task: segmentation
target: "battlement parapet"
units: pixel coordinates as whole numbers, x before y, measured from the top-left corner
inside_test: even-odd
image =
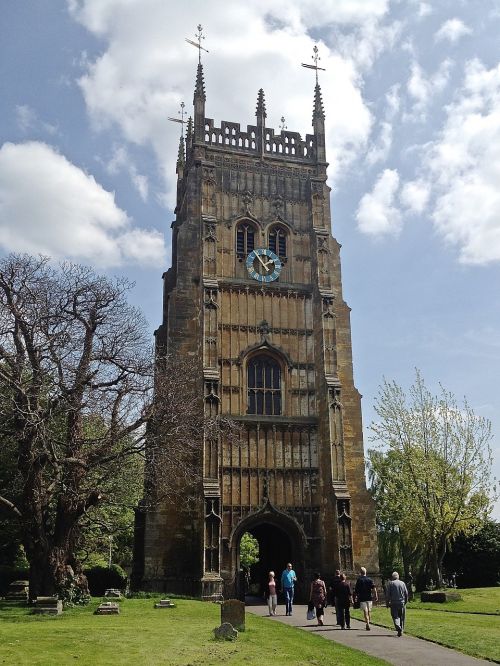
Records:
[[[204,144],[214,147],[256,155],[259,155],[258,127],[254,125],[247,125],[246,131],[242,131],[239,123],[222,121],[220,127],[215,127],[213,119],[205,118]],[[308,134],[304,140],[298,132],[282,130],[279,134],[275,134],[274,129],[265,127],[263,137],[264,143],[262,152],[265,156],[287,159],[314,162],[315,158],[315,135]]]

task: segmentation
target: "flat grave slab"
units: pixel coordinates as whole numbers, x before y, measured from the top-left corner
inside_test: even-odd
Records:
[[[174,608],[177,606],[169,599],[163,599],[156,603],[154,605],[155,608]]]
[[[62,601],[56,597],[39,596],[35,601],[35,605],[32,610],[32,614],[43,615],[58,615],[62,614],[63,610],[63,605]]]
[[[5,601],[27,601],[29,592],[29,581],[25,580],[17,580],[10,583],[7,591],[5,597]]]
[[[101,603],[95,611],[94,614],[99,615],[112,615],[120,613],[119,605],[114,602],[105,602]]]

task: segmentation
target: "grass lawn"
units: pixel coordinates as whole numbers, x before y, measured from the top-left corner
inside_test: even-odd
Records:
[[[477,589],[458,590],[463,597],[463,601],[440,604],[423,604],[418,601],[412,602],[407,609],[406,630],[408,634],[437,642],[470,655],[500,662],[500,588],[477,588]],[[393,626],[389,611],[384,607],[373,608],[372,618],[375,623],[389,627]],[[357,609],[352,616],[362,619],[362,613]]]
[[[409,608],[433,610],[434,611],[446,611],[500,615],[500,587],[493,587],[491,588],[474,588],[457,590],[464,599],[461,601],[451,602],[443,604],[429,603],[423,603],[416,601],[410,603]]]
[[[94,616],[93,611],[99,602],[95,600],[87,607],[67,610],[59,617],[32,616],[25,607],[0,603],[0,664],[42,666],[75,664],[96,666],[113,664],[145,666],[163,664],[181,666],[228,664],[232,666],[245,665],[301,666],[312,665],[381,665],[385,662],[302,631],[249,614],[246,618],[246,631],[234,642],[220,642],[213,639],[212,629],[220,624],[220,606],[213,604],[178,599],[176,609],[153,609],[154,599],[128,599],[121,602],[121,614],[117,616]]]

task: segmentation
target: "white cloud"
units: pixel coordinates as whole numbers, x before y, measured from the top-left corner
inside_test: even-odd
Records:
[[[441,64],[435,73],[431,76],[426,76],[419,64],[416,61],[412,63],[411,70],[411,74],[407,84],[407,88],[409,95],[414,101],[411,114],[407,115],[405,119],[418,120],[423,121],[426,117],[426,112],[429,105],[436,95],[442,91],[448,83],[451,69],[454,63],[451,59],[446,59]]]
[[[395,198],[399,185],[399,176],[397,170],[385,169],[380,175],[371,192],[364,195],[361,200],[356,213],[359,231],[372,236],[387,235],[395,235],[401,230],[401,215],[395,204]]]
[[[36,115],[33,109],[27,105],[16,105],[16,118],[18,126],[22,131],[26,131],[30,129],[35,125],[36,119]]]
[[[44,122],[39,119],[35,110],[28,105],[16,105],[16,118],[17,124],[20,130],[25,133],[32,130],[41,129],[49,134],[53,135],[57,132],[57,128],[49,123]]]
[[[393,121],[399,111],[400,105],[399,84],[395,84],[390,88],[385,97],[386,101],[386,106],[384,118],[380,123],[380,129],[379,134],[375,142],[370,146],[366,156],[366,160],[369,165],[373,165],[376,163],[386,161],[392,146],[393,132]]]
[[[428,15],[432,13],[432,8],[430,4],[426,2],[420,2],[419,5],[418,10],[418,14],[419,18],[423,18]]]
[[[370,146],[370,148],[367,153],[366,160],[369,165],[373,165],[376,163],[385,161],[390,151],[392,144],[392,126],[390,122],[385,121],[380,123],[380,132],[376,142]]]
[[[401,23],[396,21],[386,26],[382,25],[377,21],[373,19],[367,20],[357,27],[350,27],[349,33],[338,35],[335,40],[335,43],[341,53],[346,60],[351,61],[362,71],[370,69],[380,54],[387,49],[391,50],[400,35],[403,27]]]
[[[113,194],[103,189],[94,178],[77,167],[47,144],[39,142],[27,142],[21,144],[5,143],[0,149],[0,245],[4,250],[46,254],[55,258],[65,258],[92,263],[100,267],[118,266],[130,261],[147,264],[155,262],[162,265],[165,253],[163,238],[158,232],[134,228],[126,213],[116,205]]]
[[[428,203],[431,189],[429,183],[422,179],[417,180],[405,183],[401,190],[400,196],[400,200],[403,206],[407,208],[410,212],[417,213],[422,213],[425,209]]]
[[[112,175],[125,171],[129,176],[135,188],[143,201],[147,201],[149,190],[148,178],[146,176],[139,174],[137,169],[125,146],[117,146],[115,145],[113,149],[113,155],[106,165],[106,170]]]
[[[362,94],[362,74],[382,51],[391,46],[398,34],[398,24],[384,26],[383,20],[388,11],[388,0],[341,0],[331,3],[315,0],[305,3],[298,0],[257,0],[251,3],[227,3],[214,21],[214,2],[194,0],[190,4],[190,13],[206,27],[207,38],[203,45],[211,52],[204,55],[207,100],[205,113],[219,124],[222,119],[240,122],[244,126],[253,122],[257,91],[262,86],[267,94],[268,126],[278,129],[280,116],[285,115],[289,131],[310,132],[314,79],[312,73],[299,67],[300,62],[310,62],[314,42],[310,31],[321,28],[327,38],[330,33],[324,26],[349,26],[357,35],[356,48],[344,52],[341,40],[334,40],[332,50],[320,43],[321,66],[327,69],[321,78],[326,116],[330,178],[345,171],[345,166],[365,149],[373,120]],[[178,137],[176,128],[166,121],[166,116],[174,114],[182,100],[189,102],[193,91],[197,53],[183,39],[195,36],[186,32],[185,7],[160,0],[70,0],[69,6],[75,19],[100,38],[104,46],[101,56],[85,64],[80,84],[92,122],[97,129],[118,126],[125,141],[153,148],[164,177],[170,204],[175,192],[173,177]]]
[[[443,23],[435,35],[435,41],[447,40],[453,44],[457,42],[462,37],[472,32],[470,28],[465,25],[462,20],[456,18],[452,18]]]
[[[458,92],[454,101],[447,109],[447,117],[438,140],[426,148],[423,171],[428,174],[428,183],[434,187],[435,201],[432,218],[437,230],[448,243],[458,248],[460,261],[469,264],[486,264],[500,259],[500,64],[488,70],[481,62],[474,60],[466,65],[464,85]]]
[[[400,84],[393,84],[386,95],[387,110],[386,113],[386,117],[392,120],[399,111],[400,107]]]

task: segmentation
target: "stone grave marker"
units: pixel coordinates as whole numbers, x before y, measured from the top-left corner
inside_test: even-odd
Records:
[[[104,597],[109,598],[122,598],[122,595],[121,590],[112,588],[108,589],[106,589],[104,596]]]
[[[221,603],[221,625],[225,623],[229,623],[239,631],[245,631],[245,606],[244,602],[234,599],[230,599]]]
[[[155,603],[154,606],[156,608],[174,608],[176,607],[174,603],[169,599],[161,599],[159,603]]]
[[[50,615],[57,615],[62,614],[63,609],[63,605],[62,601],[56,597],[39,596],[35,601],[35,605],[32,611],[33,614]]]
[[[455,589],[450,591],[425,591],[421,592],[421,602],[444,603],[452,601],[457,601],[462,600],[462,596]]]
[[[101,603],[95,611],[94,614],[99,615],[106,615],[119,614],[120,612],[119,605],[114,602],[105,602]]]
[[[11,601],[28,601],[29,581],[25,580],[17,580],[10,583],[4,600]]]
[[[220,627],[214,628],[214,635],[216,639],[221,640],[235,640],[238,636],[238,631],[228,622],[223,622]]]

